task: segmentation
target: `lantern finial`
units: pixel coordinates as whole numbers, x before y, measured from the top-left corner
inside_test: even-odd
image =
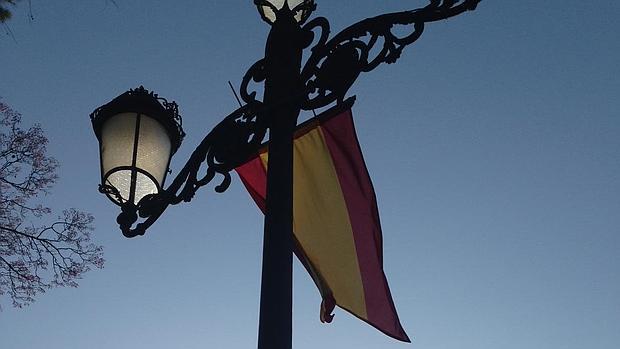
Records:
[[[304,23],[310,15],[316,8],[315,0],[254,0],[254,2],[257,7],[262,18],[270,24],[274,23],[279,15],[290,15],[294,16],[296,22],[300,24]]]

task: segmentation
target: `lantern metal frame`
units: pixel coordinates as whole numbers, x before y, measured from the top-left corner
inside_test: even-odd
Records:
[[[182,118],[178,112],[178,106],[174,101],[170,102],[154,93],[147,90],[142,86],[131,89],[117,97],[110,102],[98,108],[90,115],[92,126],[100,145],[100,162],[101,182],[99,186],[99,191],[104,194],[114,203],[121,207],[123,211],[133,210],[136,189],[137,173],[147,176],[156,187],[157,193],[161,192],[168,173],[171,158],[180,146],[185,134],[182,128]],[[131,113],[136,115],[136,124],[134,130],[131,160],[131,165],[115,166],[104,173],[103,152],[103,126],[110,120],[118,114]],[[162,178],[158,179],[150,173],[136,165],[136,160],[138,153],[138,149],[140,129],[143,117],[148,117],[159,123],[165,131],[170,141],[171,148]],[[111,174],[128,169],[131,173],[129,198],[123,198],[118,189],[106,182]]]
[[[190,201],[198,189],[210,183],[219,174],[222,178],[214,191],[223,193],[231,183],[230,172],[243,163],[261,147],[269,129],[269,166],[267,176],[267,196],[264,237],[258,349],[286,349],[291,348],[292,276],[292,139],[300,111],[327,107],[332,104],[341,107],[352,102],[344,97],[361,73],[371,71],[383,63],[392,64],[399,58],[404,48],[419,39],[428,23],[447,19],[476,8],[480,0],[430,0],[428,5],[420,9],[385,14],[363,20],[348,27],[330,39],[330,26],[327,18],[317,17],[303,24],[315,7],[313,0],[307,0],[290,10],[287,0],[280,10],[265,0],[254,0],[263,19],[271,24],[264,57],[253,64],[243,77],[240,88],[241,98],[246,104],[225,117],[200,143],[168,188],[155,194],[145,196],[137,205],[124,205],[117,220],[124,235],[130,237],[141,235],[161,216],[168,206]],[[276,20],[272,22],[265,15],[260,6],[269,6],[276,14]],[[258,91],[249,86],[256,83],[264,85],[262,101],[257,99]],[[310,56],[302,66],[302,52],[311,45]],[[409,32],[404,35],[397,35],[396,26],[408,28]],[[294,15],[300,11],[307,11],[300,22],[295,21]],[[136,224],[139,215],[145,220]]]

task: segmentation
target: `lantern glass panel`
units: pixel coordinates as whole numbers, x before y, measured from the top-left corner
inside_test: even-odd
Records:
[[[103,125],[101,133],[102,142],[101,145],[102,173],[104,176],[112,169],[123,166],[131,166],[132,162],[135,135],[136,119],[136,113],[122,113],[109,118]]]
[[[137,204],[145,195],[158,193],[163,184],[168,166],[172,147],[170,138],[165,128],[156,120],[146,115],[133,113],[123,113],[110,117],[104,124],[101,131],[102,139],[101,149],[102,173],[104,183],[116,188],[124,203],[132,197],[132,181],[135,181],[133,203]],[[117,203],[122,204],[115,196],[111,194],[110,198]],[[137,127],[138,131],[138,144],[135,144]]]
[[[124,170],[118,170],[111,173],[108,176],[105,180],[105,184],[109,185],[117,189],[117,190],[124,202],[128,201],[130,196],[131,176],[131,170],[128,169]],[[121,204],[115,196],[110,196],[110,198],[118,204]]]
[[[140,126],[136,162],[136,167],[141,169],[147,172],[156,180],[160,187],[162,186],[168,166],[172,147],[169,135],[164,127],[157,121],[145,115],[141,115],[140,120]],[[136,192],[136,197],[138,196],[138,192]]]
[[[136,204],[145,196],[149,194],[155,194],[159,192],[157,184],[149,177],[143,173],[137,171],[136,175],[137,175],[136,181],[135,194],[134,204]]]

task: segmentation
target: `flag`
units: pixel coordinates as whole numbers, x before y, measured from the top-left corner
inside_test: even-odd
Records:
[[[399,321],[383,269],[382,246],[382,235],[374,190],[363,159],[355,131],[350,107],[343,112],[341,108],[328,111],[299,126],[295,135],[293,169],[294,182],[293,227],[296,255],[308,271],[317,286],[322,297],[320,317],[322,322],[331,322],[333,308],[337,305],[391,337],[406,342],[410,342]],[[268,164],[268,151],[266,146],[254,157],[236,169],[247,190],[261,210],[265,212],[266,182],[266,171]]]

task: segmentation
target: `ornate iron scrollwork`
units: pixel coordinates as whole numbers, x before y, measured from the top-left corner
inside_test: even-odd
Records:
[[[248,92],[249,86],[251,82],[258,83],[264,82],[266,78],[265,65],[265,59],[260,59],[251,66],[243,77],[240,88],[240,93],[242,100],[246,103],[254,103],[256,100],[257,91]]]
[[[122,206],[122,211],[117,220],[125,236],[132,237],[144,234],[145,230],[155,222],[168,206],[191,200],[198,189],[210,183],[218,174],[222,177],[221,182],[214,187],[216,192],[224,192],[229,186],[231,182],[230,172],[245,161],[258,150],[265,137],[267,128],[261,116],[262,102],[252,101],[224,118],[201,142],[185,165],[167,189],[157,194],[147,195],[135,206],[129,202]],[[132,228],[139,216],[146,219]],[[107,190],[105,187],[99,190]]]
[[[330,27],[328,20],[321,17],[312,19],[302,27],[310,39],[314,38],[314,31],[319,30],[320,34],[301,72],[302,89],[299,108],[306,110],[317,109],[335,102],[342,103],[348,90],[362,72],[370,72],[382,63],[394,63],[400,56],[404,48],[418,39],[424,30],[425,24],[455,16],[469,10],[474,10],[481,0],[431,0],[429,5],[420,9],[387,14],[367,19],[352,25],[329,39]],[[253,64],[243,77],[240,89],[241,97],[247,104],[230,114],[205,137],[169,187],[158,194],[147,195],[135,206],[128,203],[122,207],[122,212],[117,219],[124,234],[129,237],[143,235],[146,229],[153,224],[168,206],[191,200],[198,189],[209,183],[218,175],[223,176],[220,184],[214,187],[216,192],[224,192],[232,182],[230,172],[258,150],[265,137],[268,126],[268,110],[278,106],[264,104],[256,99],[257,90],[250,91],[250,82],[261,83],[266,80],[265,60],[261,59]],[[410,32],[402,36],[395,35],[394,27],[398,25],[409,26]],[[146,219],[132,228],[139,216]],[[114,195],[109,188],[101,187],[102,191]],[[295,98],[299,98],[298,92],[290,91]]]
[[[348,27],[327,41],[330,30],[328,21],[324,18],[316,18],[307,23],[303,28],[309,31],[320,29],[320,37],[302,71],[301,77],[305,84],[307,96],[301,107],[305,110],[310,110],[326,106],[334,102],[342,102],[348,90],[362,72],[368,72],[374,69],[382,63],[394,63],[400,56],[404,48],[417,40],[425,29],[425,23],[432,22],[455,16],[469,10],[474,10],[481,0],[431,0],[429,5],[424,8],[408,11],[386,14],[364,20]],[[402,36],[395,35],[394,27],[398,25],[411,26],[410,32]]]

